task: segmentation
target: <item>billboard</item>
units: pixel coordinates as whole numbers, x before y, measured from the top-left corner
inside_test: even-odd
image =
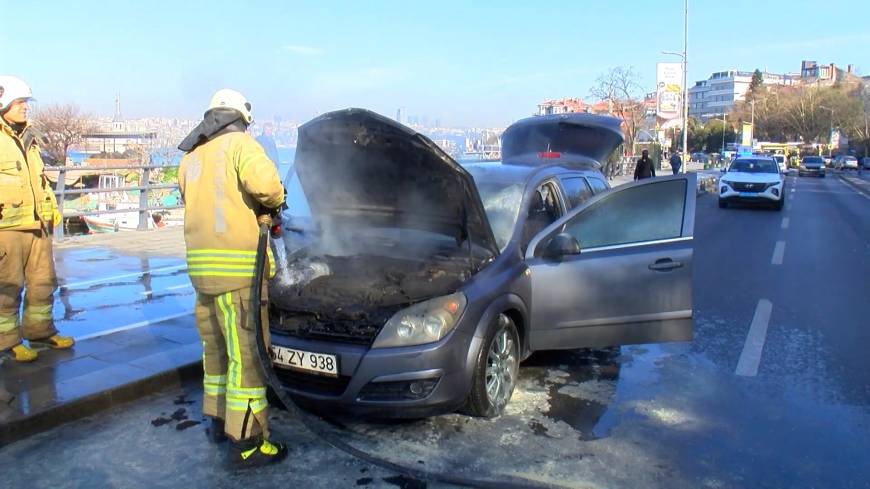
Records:
[[[681,103],[682,95],[682,64],[678,62],[664,62],[662,63],[657,63],[656,86],[656,114],[659,119],[668,120],[676,119],[681,117],[682,107]]]

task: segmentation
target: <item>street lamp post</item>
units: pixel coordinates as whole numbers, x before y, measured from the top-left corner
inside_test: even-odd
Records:
[[[828,142],[829,158],[833,157],[832,156],[832,144],[833,128],[833,124],[834,110],[828,107],[819,105],[819,108],[830,111],[831,115],[830,120],[830,126]]]
[[[681,173],[685,173],[688,162],[688,150],[687,146],[688,136],[687,132],[688,122],[688,98],[687,75],[687,66],[688,58],[687,54],[688,44],[688,0],[684,0],[684,48],[682,52],[673,52],[663,51],[662,54],[679,56],[682,61],[682,129],[683,136],[682,148],[684,163],[681,167]]]

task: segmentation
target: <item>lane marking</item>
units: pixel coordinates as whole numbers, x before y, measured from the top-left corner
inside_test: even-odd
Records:
[[[758,302],[748,334],[735,371],[736,375],[753,377],[757,375],[763,349],[765,343],[768,326],[772,311],[772,303],[766,299],[762,299]]]
[[[870,198],[863,188],[863,183],[858,184],[853,181],[851,177],[847,177],[842,175],[838,175],[840,181],[844,183],[846,187],[851,189],[855,193],[862,196],[866,199],[870,200]]]
[[[789,217],[785,217],[782,219],[781,228],[784,229],[788,229],[790,223],[790,219]]]
[[[65,289],[76,288],[114,281],[120,279],[134,277],[138,277],[147,274],[153,275],[157,273],[169,271],[176,271],[186,269],[187,265],[181,265],[165,267],[130,273],[92,280],[60,285],[58,289]]]
[[[126,331],[143,327],[191,315],[193,314],[193,310],[151,320],[147,320],[134,323],[85,335],[75,337],[75,341],[81,341],[120,332]]]
[[[785,241],[777,241],[772,257],[771,264],[776,265],[781,265],[783,262],[784,253],[786,244]]]

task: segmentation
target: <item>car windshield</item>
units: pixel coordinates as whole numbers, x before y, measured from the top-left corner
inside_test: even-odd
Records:
[[[478,191],[484,206],[485,211],[499,249],[503,250],[509,242],[518,218],[523,195],[523,186],[517,183],[488,181],[477,184]]]
[[[742,159],[740,160],[736,160],[730,167],[729,171],[733,172],[756,173],[778,173],[778,169],[776,165],[773,161],[764,159]]]
[[[823,162],[822,158],[818,157],[806,157],[803,159],[803,163],[805,164],[809,163],[814,164],[819,164]]]

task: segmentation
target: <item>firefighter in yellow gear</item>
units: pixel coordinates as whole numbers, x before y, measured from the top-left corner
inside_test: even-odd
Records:
[[[185,205],[184,227],[189,277],[196,291],[195,320],[203,345],[204,392],[203,413],[212,418],[211,437],[213,441],[222,441],[224,434],[232,440],[228,458],[231,467],[244,468],[277,462],[286,457],[287,449],[283,444],[271,442],[268,437],[268,407],[265,378],[258,363],[253,314],[260,314],[266,320],[266,305],[250,304],[258,236],[257,216],[265,209],[277,209],[284,203],[284,190],[275,165],[266,155],[259,143],[245,132],[252,120],[251,105],[241,93],[223,88],[215,93],[201,123],[178,145],[184,154],[179,169],[179,186]],[[274,266],[270,251],[269,257],[270,275]],[[264,333],[268,342],[268,329]]]
[[[57,287],[52,248],[52,231],[61,221],[54,194],[43,172],[44,165],[40,155],[39,141],[42,137],[28,122],[29,101],[32,97],[31,89],[25,82],[15,76],[0,76],[0,351],[18,361],[27,362],[36,360],[38,354],[31,346],[43,344],[56,349],[68,349],[75,343],[72,338],[58,335],[53,320],[53,294]],[[22,292],[26,287],[23,313],[19,319]],[[22,343],[22,336],[30,342],[29,346]]]

